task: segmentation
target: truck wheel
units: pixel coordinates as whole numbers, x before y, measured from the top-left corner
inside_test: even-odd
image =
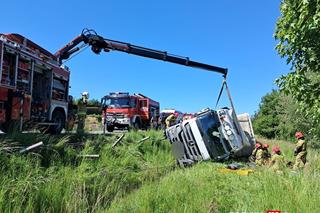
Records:
[[[133,124],[133,128],[136,130],[139,130],[141,127],[140,123],[141,122],[137,121]]]
[[[2,133],[7,133],[9,129],[9,126],[7,122],[0,125],[0,131],[4,132]]]
[[[114,126],[107,126],[107,131],[109,132],[113,132],[114,130]]]
[[[0,131],[3,131],[1,132],[6,133],[6,127],[5,129],[4,124],[1,124],[0,127]]]
[[[49,133],[53,134],[57,134],[61,133],[62,130],[65,126],[65,116],[63,112],[59,111],[54,111],[52,115],[52,121],[53,123],[57,123],[57,125],[53,125],[49,127]]]

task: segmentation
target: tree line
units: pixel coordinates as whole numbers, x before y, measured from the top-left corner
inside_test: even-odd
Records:
[[[311,134],[312,119],[308,116],[302,111],[300,109],[298,102],[293,99],[292,96],[283,93],[278,90],[274,90],[267,94],[262,98],[259,106],[259,110],[254,115],[252,120],[254,129],[256,134],[272,139],[294,140],[294,136],[295,132],[300,131],[304,132],[306,135],[310,135],[311,139]]]
[[[274,36],[278,42],[276,49],[281,57],[286,59],[287,63],[291,66],[291,71],[286,75],[281,76],[275,81],[280,91],[273,91],[262,98],[259,110],[254,117],[254,124],[257,133],[270,138],[288,139],[292,137],[292,133],[297,130],[304,131],[313,142],[315,144],[320,144],[320,74],[320,0],[282,0],[280,7],[281,15],[277,21]]]

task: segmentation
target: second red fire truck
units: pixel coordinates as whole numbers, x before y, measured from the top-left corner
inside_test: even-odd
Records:
[[[136,129],[146,128],[151,127],[152,123],[156,123],[159,117],[159,113],[160,105],[159,103],[141,94],[137,94],[129,95],[129,93],[114,92],[102,98],[103,116],[103,120],[104,126],[107,131],[112,132],[115,128],[122,129],[126,128],[128,129],[132,127]]]

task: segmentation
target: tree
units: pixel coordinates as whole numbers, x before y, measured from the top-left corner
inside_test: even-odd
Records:
[[[292,96],[299,104],[299,110],[303,112],[313,120],[312,125],[313,134],[319,134],[320,120],[320,78],[319,74],[320,70],[320,0],[283,0],[280,7],[281,15],[277,22],[276,28],[274,36],[279,42],[276,47],[281,57],[285,57],[287,59],[287,63],[292,65],[292,72],[287,75],[279,77],[276,82],[280,88],[280,90]]]
[[[274,90],[272,92],[264,96],[261,101],[258,112],[254,115],[253,121],[253,125],[255,133],[263,136],[269,138],[274,138],[277,136],[278,132],[278,127],[280,122],[277,111],[277,107],[279,104],[279,92]]]
[[[276,90],[273,90],[272,92],[264,96],[261,101],[258,112],[255,115],[253,119],[253,125],[255,133],[263,136],[269,138],[275,138],[288,140],[293,139],[294,135],[296,131],[308,132],[310,128],[311,120],[298,110],[299,106],[295,100],[290,96]]]
[[[307,133],[309,131],[312,124],[312,120],[307,117],[304,112],[300,111],[298,103],[289,95],[285,95],[284,93],[280,92],[279,91],[278,104],[276,107],[277,116],[278,116],[279,123],[277,128],[278,130],[277,134],[278,138],[288,140],[294,139],[294,136],[295,132],[300,131]],[[310,137],[307,138],[310,139]]]

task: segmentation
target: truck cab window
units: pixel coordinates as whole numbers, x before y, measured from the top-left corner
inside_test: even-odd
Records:
[[[199,127],[206,144],[207,148],[209,151],[212,158],[215,158],[220,157],[226,154],[226,151],[220,139],[220,130],[219,132],[220,123],[218,117],[215,113],[208,113],[204,115],[199,117],[198,122]]]
[[[126,97],[127,98],[108,98],[104,101],[104,105],[107,106],[109,107],[107,108],[126,108],[130,107],[130,99]]]
[[[137,104],[137,99],[133,98],[132,98],[130,100],[130,106],[133,108],[135,108]]]
[[[140,100],[140,109],[144,111],[145,110],[147,110],[147,100]]]

